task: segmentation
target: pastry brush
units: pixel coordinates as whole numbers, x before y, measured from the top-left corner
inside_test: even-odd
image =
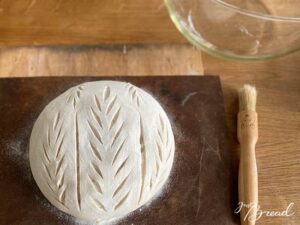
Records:
[[[258,180],[256,160],[255,151],[255,147],[257,142],[258,136],[258,126],[256,108],[256,99],[257,95],[256,88],[252,86],[248,85],[244,85],[239,91],[239,102],[238,125],[238,138],[241,148],[239,168],[239,200],[242,205],[240,212],[241,220],[241,225],[254,225],[256,220],[257,209],[258,201]]]

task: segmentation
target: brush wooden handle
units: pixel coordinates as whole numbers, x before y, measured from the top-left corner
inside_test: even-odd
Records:
[[[238,113],[238,137],[241,147],[241,151],[239,169],[239,200],[243,205],[243,206],[240,212],[241,220],[241,225],[254,225],[257,211],[258,199],[258,180],[256,160],[255,153],[255,146],[258,138],[258,134],[257,113],[253,111],[244,111]]]

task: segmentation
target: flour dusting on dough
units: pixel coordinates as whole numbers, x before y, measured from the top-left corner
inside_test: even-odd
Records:
[[[99,221],[103,224],[107,222],[112,223],[117,219],[127,216],[136,209],[144,205],[149,204],[150,200],[159,195],[165,186],[171,170],[174,158],[175,144],[174,137],[169,119],[161,106],[151,95],[139,88],[129,83],[113,81],[99,81],[79,85],[68,90],[48,104],[38,118],[33,128],[30,140],[30,149],[29,156],[32,173],[37,184],[44,195],[52,204],[62,211],[79,219],[76,223],[92,222]]]

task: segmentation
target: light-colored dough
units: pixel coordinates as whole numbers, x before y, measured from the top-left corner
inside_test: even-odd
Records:
[[[124,216],[149,201],[162,187],[169,175],[172,166],[174,155],[174,138],[170,124],[166,114],[160,105],[151,95],[129,83],[113,81],[99,81],[81,84],[66,91],[47,105],[37,120],[33,128],[30,141],[30,165],[35,180],[42,192],[51,203],[61,210],[76,217],[90,221],[106,221]]]

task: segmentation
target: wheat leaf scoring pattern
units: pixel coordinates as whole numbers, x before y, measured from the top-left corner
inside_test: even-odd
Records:
[[[143,103],[142,95],[140,93],[139,89],[131,84],[129,82],[126,86],[126,88],[130,97],[131,101],[138,107]]]
[[[164,183],[170,172],[174,154],[174,140],[169,122],[164,112],[150,95],[130,83],[110,82],[99,82],[83,84],[70,89],[53,103],[57,107],[57,112],[49,114],[53,116],[50,124],[46,123],[44,137],[37,141],[42,155],[37,156],[42,159],[42,178],[44,183],[41,188],[46,188],[47,196],[55,206],[74,216],[80,215],[83,219],[91,215],[98,220],[115,216],[121,216],[134,210],[148,201],[159,189]],[[33,177],[40,176],[37,169]],[[39,160],[34,160],[34,164],[40,164]],[[45,121],[50,121],[48,116]],[[44,124],[40,124],[38,129]],[[38,133],[35,137],[39,137]]]
[[[111,101],[107,104],[106,110],[106,114],[109,114],[112,109],[112,107],[113,107],[117,97],[115,96],[114,96]]]
[[[97,174],[103,179],[103,177],[102,173],[100,169],[97,165],[97,164],[92,162],[91,165],[91,166],[94,170],[96,173]]]
[[[79,101],[81,96],[81,92],[83,89],[82,85],[77,87],[71,88],[70,92],[69,90],[69,95],[67,99],[67,103],[71,103],[74,109],[75,109],[76,106]]]
[[[102,161],[102,159],[100,153],[97,148],[98,147],[96,147],[90,142],[89,141],[89,145],[92,150],[92,151],[97,159],[100,161]]]
[[[111,119],[109,125],[109,129],[108,127],[109,130],[112,129],[112,128],[115,124],[118,117],[119,117],[120,111],[121,108],[119,106],[118,109],[116,111],[113,115]]]
[[[81,180],[80,175],[81,171],[80,164],[80,152],[79,133],[78,116],[77,112],[75,115],[74,127],[75,125],[75,154],[76,162],[75,160],[76,176],[76,196],[79,209],[81,209]]]
[[[118,158],[119,154],[120,154],[122,149],[125,142],[125,137],[118,148],[117,146],[116,152],[113,158],[112,165],[113,165]]]
[[[110,87],[108,86],[107,85],[104,89],[103,94],[103,98],[104,102],[107,100],[110,95]]]
[[[102,111],[101,107],[100,102],[96,95],[94,95],[94,101],[99,111]]]
[[[96,127],[90,122],[88,122],[89,127],[92,132],[92,133],[97,140],[98,140],[100,144],[103,144],[102,139]]]
[[[100,128],[103,129],[102,122],[101,123],[101,118],[100,118],[92,107],[90,107],[91,113],[93,117],[97,122]]]
[[[165,173],[168,171],[170,163],[169,162],[171,159],[170,155],[172,152],[173,146],[169,144],[170,142],[167,131],[166,127],[166,125],[167,127],[165,118],[164,120],[161,114],[159,112],[157,120],[156,118],[157,123],[157,127],[156,132],[157,136],[156,141],[156,148],[157,152],[156,157],[156,169],[155,176],[151,178],[151,188],[149,189],[153,190],[154,188],[159,186],[164,179],[161,179],[161,177],[164,177]]]
[[[55,117],[53,125],[53,130],[55,130],[58,124],[59,118],[60,120],[60,112],[58,112]]]
[[[131,170],[130,173],[124,178],[122,182],[118,185],[113,194],[113,198],[118,194],[125,184],[129,177],[131,173]]]
[[[60,141],[58,145],[58,148],[56,152],[55,157],[57,158],[61,151],[64,137],[63,135],[60,139]],[[56,140],[57,140],[56,143],[57,143],[59,139],[57,138],[60,137],[61,133],[61,128],[59,132],[59,133]]]
[[[98,185],[103,187],[109,183],[116,183],[116,188],[112,193],[112,190],[100,188],[95,186],[95,182],[92,182],[96,192],[102,194],[102,196],[109,196],[112,202],[117,201],[119,208],[127,200],[125,198],[118,201],[117,197],[118,195],[124,187],[129,175],[127,177],[123,178],[121,183],[117,184],[115,178],[126,166],[130,157],[130,155],[120,163],[119,156],[123,150],[127,140],[121,136],[124,126],[124,122],[121,118],[121,107],[117,99],[117,96],[111,90],[109,86],[103,88],[102,98],[101,102],[98,95],[94,95],[94,105],[90,110],[92,115],[93,121],[88,121],[88,125],[93,135],[99,140],[97,149],[90,140],[90,148],[96,158],[93,160],[99,159],[101,154],[101,160],[109,161],[112,168],[109,170],[111,174],[106,171],[101,171],[99,164],[94,161],[91,164],[93,171],[102,178],[101,185]],[[112,211],[116,209],[112,208],[106,208],[106,205],[102,199],[101,198],[94,199],[100,210],[104,209],[108,211]],[[96,121],[99,125],[99,129],[93,126]],[[92,173],[90,175],[90,179],[95,180]]]
[[[146,168],[146,155],[144,139],[143,129],[143,125],[141,115],[139,118],[139,129],[140,127],[139,136],[139,140],[141,156],[141,167],[140,165],[141,173],[141,186],[140,190],[139,203],[141,202],[143,195],[145,182]]]
[[[96,207],[102,211],[106,211],[105,212],[107,211],[103,204],[98,200],[97,200],[93,198],[91,198],[94,203]]]
[[[89,175],[88,176],[90,181],[95,189],[97,193],[102,194],[103,193],[100,185],[96,180]]]
[[[115,178],[119,173],[125,166],[125,165],[127,162],[128,160],[128,156],[117,169],[114,175]]]
[[[64,155],[59,154],[62,148],[63,142],[63,138],[61,132],[62,128],[62,124],[59,112],[55,116],[54,122],[51,128],[48,129],[46,143],[42,144],[43,148],[44,158],[43,165],[46,176],[48,186],[52,192],[56,199],[62,206],[66,207],[65,202],[65,193],[67,186],[64,187],[64,177],[65,173],[64,162]],[[54,137],[54,141],[50,138],[53,136]],[[60,139],[60,142],[57,140]]]
[[[114,135],[113,134],[113,138],[112,138],[110,146],[114,146],[117,139],[118,139],[123,127],[123,122],[118,129],[117,127],[117,129]]]
[[[123,204],[126,200],[130,192],[129,190],[124,197],[114,206],[114,210],[116,210],[123,205]]]

